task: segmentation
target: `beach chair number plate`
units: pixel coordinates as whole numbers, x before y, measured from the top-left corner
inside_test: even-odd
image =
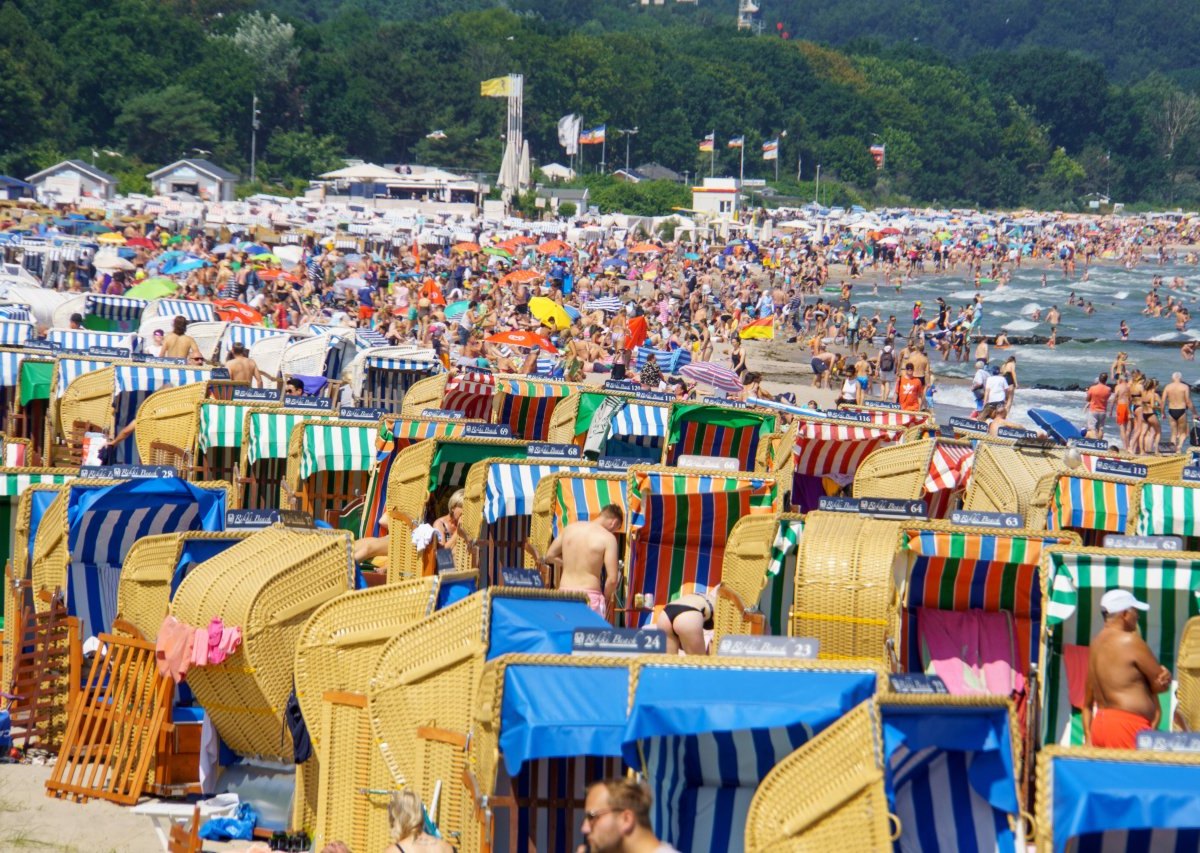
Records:
[[[119,348],[104,346],[92,346],[87,349],[87,354],[92,356],[117,358],[126,359],[130,358],[131,350],[126,348]]]
[[[883,518],[906,520],[913,519],[927,519],[929,510],[924,501],[881,498],[820,497],[818,505],[819,510],[867,515]]]
[[[256,388],[240,386],[234,388],[232,394],[232,400],[237,401],[267,401],[276,402],[281,399],[281,393],[280,389],[265,388]]]
[[[961,417],[953,417],[949,419],[949,426],[954,429],[969,432],[983,434],[987,434],[987,425],[978,421]]]
[[[1023,516],[1019,514],[978,511],[954,510],[951,515],[951,522],[956,525],[1005,529],[1020,529],[1023,525]]]
[[[1182,468],[1181,476],[1183,481],[1188,482],[1195,482],[1200,481],[1200,467],[1192,466]]]
[[[421,417],[426,418],[433,418],[461,420],[464,416],[462,412],[454,410],[434,408],[428,408],[421,411]]]
[[[1038,439],[1038,434],[1032,431],[1018,428],[1006,427],[999,427],[997,430],[998,437],[1008,439],[1023,440]]]
[[[1094,473],[1105,475],[1144,479],[1148,473],[1148,469],[1146,465],[1108,459],[1095,459]]]
[[[98,465],[96,466],[82,466],[79,471],[80,480],[151,479],[178,478],[178,470],[172,466]]]
[[[284,407],[288,408],[312,410],[318,410],[328,412],[330,408],[330,400],[319,396],[297,395],[289,395],[284,397]]]
[[[510,427],[505,424],[468,423],[463,426],[463,437],[470,437],[493,438],[505,439],[512,438],[512,433]]]
[[[1073,438],[1068,441],[1068,445],[1082,449],[1100,451],[1106,452],[1110,450],[1110,446],[1108,442],[1103,440],[1080,438]]]
[[[527,457],[531,459],[542,459],[551,458],[560,459],[564,458],[571,459],[581,458],[582,450],[578,445],[563,443],[531,443],[527,449]]]
[[[789,659],[812,660],[817,659],[819,650],[819,638],[751,635],[728,635],[720,639],[717,652],[718,657],[730,656],[775,659]]]
[[[517,567],[501,568],[501,579],[504,587],[540,588],[544,588],[545,584],[541,574],[538,570]]]
[[[339,409],[339,419],[344,420],[371,421],[377,421],[385,414],[385,410],[380,407],[350,407],[344,406]]]
[[[572,640],[572,654],[589,655],[650,654],[666,653],[666,634],[660,631],[619,628],[599,628],[587,627],[574,629]]]
[[[648,460],[631,457],[603,457],[597,460],[596,470],[600,472],[624,472],[632,465],[643,464],[647,464]]]
[[[916,673],[890,674],[890,686],[893,693],[914,695],[921,694],[949,694],[948,688],[940,677]]]
[[[679,457],[677,463],[679,467],[734,472],[739,471],[739,460],[731,457],[726,457],[684,454]]]
[[[747,402],[725,398],[708,396],[704,398],[702,402],[711,405],[717,405],[729,408],[737,408],[744,409],[748,407]]]
[[[1114,549],[1133,549],[1167,551],[1183,551],[1183,537],[1159,535],[1129,535],[1107,534],[1104,539],[1104,547]]]
[[[1137,750],[1160,752],[1189,753],[1200,753],[1200,732],[1180,732],[1142,731],[1137,734],[1136,745]]]

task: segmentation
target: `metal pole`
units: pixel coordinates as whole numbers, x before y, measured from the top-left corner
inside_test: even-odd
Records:
[[[259,111],[257,107],[257,97],[256,92],[252,96],[252,143],[250,163],[250,179],[253,183],[256,179],[256,136],[259,125]]]
[[[820,164],[817,164],[816,169],[816,174],[814,194],[814,202],[819,204],[819,189],[820,171],[821,167]]]
[[[715,176],[715,157],[716,139],[715,128],[712,135],[712,147],[710,151],[710,177]]]
[[[797,182],[798,184],[801,180],[802,158],[802,152],[798,154]]]
[[[739,149],[740,153],[739,174],[739,188],[744,181],[744,161],[745,139],[743,135],[742,139],[742,143]]]
[[[778,182],[779,178],[779,163],[781,152],[781,145],[777,145],[776,156],[774,161],[775,173],[775,181]]]
[[[605,171],[606,159],[606,131],[602,139],[602,154],[600,164],[600,172],[602,175]]]

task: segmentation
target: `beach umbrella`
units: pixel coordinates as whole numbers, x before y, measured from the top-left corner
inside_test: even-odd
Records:
[[[427,278],[424,283],[419,292],[419,296],[428,298],[432,304],[442,306],[447,304],[441,289],[437,283],[433,278]]]
[[[543,273],[534,270],[522,269],[511,271],[500,279],[501,284],[510,284],[524,283],[536,280],[543,277]]]
[[[299,283],[300,279],[295,274],[277,269],[258,270],[257,275],[260,280],[267,281],[275,281],[280,280],[292,283]]]
[[[621,301],[618,297],[612,296],[591,300],[583,306],[585,311],[594,311],[598,310],[607,313],[618,313],[623,309],[623,305]]]
[[[209,261],[199,258],[187,258],[181,260],[173,265],[170,269],[164,269],[163,272],[171,275],[188,272],[212,265]]]
[[[94,266],[98,269],[108,271],[115,271],[119,270],[130,271],[134,270],[135,266],[129,261],[114,254],[110,255],[101,255],[96,257],[93,261]]]
[[[579,309],[569,305],[563,305],[562,307],[565,313],[574,321],[580,319],[581,313]]]
[[[284,265],[293,266],[299,262],[303,254],[303,248],[295,244],[282,246],[276,248],[274,254],[281,260]]]
[[[339,280],[334,283],[335,290],[341,292],[349,290],[357,293],[358,290],[368,286],[366,280],[361,277],[353,276]]]
[[[276,254],[269,252],[264,252],[251,256],[251,260],[258,263],[282,263],[282,259]]]
[[[174,281],[164,277],[154,277],[139,283],[124,293],[126,297],[149,300],[174,295],[179,287]]]
[[[454,319],[464,314],[469,307],[469,300],[460,300],[448,305],[443,313],[447,319]]]
[[[534,238],[524,235],[518,235],[508,239],[505,242],[520,246],[533,244],[537,242]]]
[[[243,241],[235,245],[238,251],[247,253],[250,257],[269,252],[268,248],[250,242]]]
[[[541,244],[537,248],[537,253],[544,255],[566,255],[572,251],[570,246],[561,240],[551,240]]]
[[[684,258],[687,260],[696,261],[700,260],[700,254],[692,252],[684,253]]]
[[[628,266],[628,262],[623,259],[614,257],[615,258],[608,258],[601,263],[601,268],[608,269]]]
[[[151,249],[155,248],[155,244],[144,236],[136,236],[125,241],[126,247]]]
[[[743,390],[743,384],[736,374],[730,368],[711,362],[694,362],[682,367],[678,373],[686,378],[699,383],[730,394],[736,394]]]
[[[532,332],[512,330],[492,334],[484,340],[493,343],[505,344],[513,346],[529,348],[537,347],[551,354],[557,353],[557,349],[542,337]]]
[[[480,251],[480,246],[478,243],[470,241],[456,243],[452,248],[452,252],[465,253],[474,253]]]
[[[227,254],[235,249],[234,245],[230,243],[222,243],[213,247],[211,251],[213,255],[222,255]]]
[[[224,299],[213,299],[212,303],[217,316],[223,321],[240,323],[246,325],[260,325],[263,320],[263,315],[253,308],[236,300]]]
[[[511,260],[513,256],[512,252],[503,248],[496,246],[490,246],[482,249],[482,253]]]
[[[643,254],[660,253],[664,251],[663,248],[651,243],[645,242],[641,242],[629,249],[629,254]]]
[[[560,330],[569,328],[571,324],[571,319],[561,305],[546,297],[533,297],[528,304],[530,313],[537,319],[547,325]]]
[[[109,245],[124,245],[126,241],[125,237],[118,232],[108,232],[100,235],[96,238],[98,243]]]

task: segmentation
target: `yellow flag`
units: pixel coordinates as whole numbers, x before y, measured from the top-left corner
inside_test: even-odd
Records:
[[[480,87],[481,96],[490,97],[509,97],[512,93],[512,78],[507,76],[486,80],[481,82]]]

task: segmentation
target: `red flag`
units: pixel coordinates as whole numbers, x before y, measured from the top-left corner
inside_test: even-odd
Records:
[[[429,298],[432,304],[444,306],[447,304],[441,289],[433,278],[427,278],[418,295]]]
[[[628,327],[628,333],[625,346],[626,349],[631,349],[644,343],[648,338],[648,326],[645,316],[635,316],[629,320]]]

